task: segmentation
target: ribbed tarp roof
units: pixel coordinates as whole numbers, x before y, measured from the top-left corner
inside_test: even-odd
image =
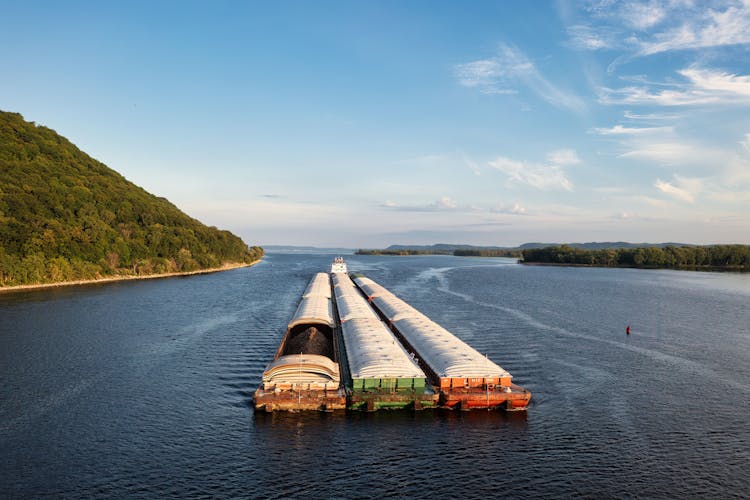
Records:
[[[372,301],[416,351],[418,356],[431,367],[439,378],[483,378],[506,377],[510,375],[506,370],[490,360],[457,337],[393,294],[378,294]],[[367,278],[356,278],[355,282],[361,286],[371,286],[376,283]]]
[[[384,323],[380,319],[347,275],[341,274],[333,276],[334,289],[337,306],[342,323],[342,330],[352,378],[426,378],[423,372]]]
[[[392,294],[388,295],[380,295],[374,298],[372,301],[389,321],[392,323],[400,319],[411,317],[425,317],[421,312],[408,304],[402,301]]]
[[[351,374],[353,379],[370,378],[426,378],[424,373],[404,349],[385,325],[378,319],[355,319],[345,322],[342,327]]]
[[[311,280],[303,294],[303,298],[311,295],[320,296],[331,298],[331,290],[329,277],[327,273],[317,273]]]
[[[318,273],[313,278],[309,284],[301,300],[293,317],[288,324],[289,329],[301,324],[324,324],[333,328],[334,322],[329,279],[327,273]]]
[[[288,325],[288,329],[300,324],[324,324],[332,328],[334,324],[333,316],[331,299],[321,296],[310,296],[302,299],[292,319]]]
[[[339,318],[343,324],[353,319],[378,319],[377,315],[354,285],[350,278],[345,274],[333,274],[334,289]]]
[[[338,364],[325,356],[308,354],[292,355],[283,356],[270,363],[263,374],[262,379],[264,383],[279,384],[326,384],[330,388],[338,388],[340,381]]]
[[[361,298],[351,294],[336,295],[338,311],[342,324],[354,319],[368,319],[379,320],[377,315],[370,306],[370,305]],[[352,293],[359,293],[355,291]]]
[[[378,284],[369,278],[365,277],[359,277],[355,279],[356,283],[368,298],[369,299],[380,295],[387,294],[393,295],[392,293],[384,287]]]

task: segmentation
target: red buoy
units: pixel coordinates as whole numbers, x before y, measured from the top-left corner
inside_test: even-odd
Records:
[[[626,328],[626,334],[629,335],[630,335],[630,331],[631,331],[629,324]]]

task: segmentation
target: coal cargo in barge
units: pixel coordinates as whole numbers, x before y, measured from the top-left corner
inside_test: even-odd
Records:
[[[418,356],[424,369],[430,376],[430,381],[439,391],[439,406],[465,410],[483,408],[502,408],[508,410],[525,410],[531,398],[531,393],[523,388],[512,383],[512,376],[501,367],[386,289],[369,278],[359,276],[353,280],[373,307],[388,324],[404,345]]]
[[[255,409],[268,411],[281,410],[337,410],[346,408],[346,392],[341,382],[338,345],[335,336],[335,322],[331,297],[330,277],[325,273],[318,273],[313,278],[306,289],[273,360],[263,373],[261,385],[254,394]]]

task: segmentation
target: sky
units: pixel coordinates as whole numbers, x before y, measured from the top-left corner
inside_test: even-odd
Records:
[[[513,246],[526,242],[616,241],[750,244],[750,0],[712,1],[554,1],[452,2],[435,1],[289,2],[285,1],[29,2],[0,0],[0,108],[56,130],[90,155],[207,224],[231,230],[251,244],[373,248],[396,244],[458,243]]]

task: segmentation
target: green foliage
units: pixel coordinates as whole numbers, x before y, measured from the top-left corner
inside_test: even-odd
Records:
[[[517,250],[501,249],[458,249],[453,252],[453,256],[462,256],[485,257],[504,257],[521,258],[521,251]]]
[[[0,286],[65,281],[117,275],[142,275],[165,272],[189,271],[220,266],[227,262],[251,262],[262,257],[263,248],[248,247],[240,238],[229,232],[206,226],[183,213],[166,199],[152,195],[86,154],[53,130],[24,121],[20,114],[0,111]]]
[[[358,255],[376,255],[399,256],[424,255],[443,255],[466,256],[489,257],[509,257],[520,258],[522,253],[518,250],[506,249],[474,248],[458,249],[453,250],[440,248],[405,248],[389,249],[359,249],[354,253]]]
[[[399,256],[422,255],[449,255],[451,252],[443,251],[429,250],[407,249],[359,249],[354,253],[357,255],[378,255]]]
[[[563,245],[536,249],[527,249],[522,251],[524,262],[533,263],[582,265],[605,267],[681,268],[686,269],[706,268],[711,269],[750,270],[750,245],[677,246],[637,248],[586,250]]]

